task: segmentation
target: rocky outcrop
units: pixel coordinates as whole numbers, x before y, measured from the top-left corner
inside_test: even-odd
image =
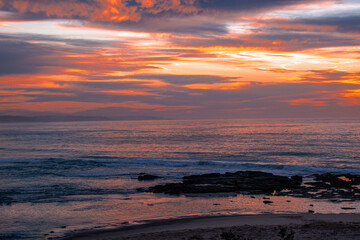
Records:
[[[342,188],[350,188],[356,185],[360,185],[360,177],[359,175],[349,174],[337,174],[326,173],[322,174],[315,174],[314,176],[317,181],[327,184],[329,187]]]
[[[353,201],[360,200],[360,175],[348,174],[333,174],[331,173],[317,174],[310,176],[312,180],[302,184],[303,176],[294,176],[288,177],[275,175],[270,173],[255,171],[240,171],[233,173],[228,173],[222,174],[218,173],[184,176],[182,182],[176,183],[169,183],[161,185],[157,185],[144,190],[156,193],[179,194],[225,193],[234,193],[249,194],[253,195],[258,194],[274,194],[280,196],[287,196],[320,199],[327,199],[333,201]],[[144,191],[143,188],[138,190]]]
[[[293,196],[298,197],[304,197],[318,199],[328,199],[332,201],[339,201],[350,200],[354,201],[356,200],[360,200],[360,175],[350,174],[339,174],[326,173],[322,174],[316,174],[312,175],[313,180],[305,183],[305,186],[291,191],[286,193],[279,193],[279,195]]]
[[[222,174],[218,173],[197,175],[192,175],[183,177],[183,181],[180,183],[170,183],[162,185],[157,185],[148,189],[150,192],[159,193],[177,194],[186,193],[210,193],[233,192],[245,192],[249,194],[262,194],[271,193],[275,191],[280,191],[284,189],[291,189],[298,188],[301,184],[302,180],[302,176],[295,176],[291,178],[283,176],[273,175],[275,174],[256,171],[237,171],[239,172]]]

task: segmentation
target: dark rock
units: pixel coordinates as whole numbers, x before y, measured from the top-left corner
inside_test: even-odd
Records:
[[[319,189],[330,189],[331,187],[331,185],[327,183],[323,182],[308,182],[307,185],[310,185],[315,187],[313,188],[314,190]]]
[[[295,176],[291,176],[291,179],[298,183],[299,184],[301,184],[303,179],[303,177],[299,175],[293,175]]]
[[[274,202],[268,200],[264,200],[263,203],[265,204],[269,204]]]
[[[348,174],[339,174],[325,173],[323,174],[314,174],[313,176],[315,181],[306,183],[309,187],[304,188],[302,193],[303,197],[309,197],[317,199],[327,199],[337,201],[339,199],[360,200],[360,189],[356,187],[360,184],[360,175]]]
[[[308,198],[317,199],[325,199],[337,201],[346,199],[352,201],[360,200],[360,188],[357,187],[360,185],[360,175],[348,174],[333,174],[329,173],[313,175],[313,180],[302,185],[302,176],[298,176],[286,177],[258,171],[239,171],[234,173],[228,172],[224,174],[216,173],[197,175],[192,175],[183,177],[183,181],[178,183],[169,183],[161,185],[157,185],[149,188],[142,188],[137,191],[148,191],[156,193],[164,193],[177,195],[182,194],[222,193],[238,193],[250,195],[253,199],[256,194],[270,195],[275,193],[278,196],[287,196]]]
[[[154,180],[160,178],[159,176],[148,174],[144,173],[144,174],[138,176],[138,180],[141,181],[145,181]]]
[[[308,210],[308,213],[314,213],[314,211],[312,210]]]
[[[347,207],[343,207],[340,209],[347,210],[353,210],[357,208]]]
[[[121,223],[122,225],[129,224],[129,223],[130,222],[126,221]]]
[[[314,175],[316,180],[319,181],[326,183],[332,187],[345,188],[351,187],[351,186],[360,184],[360,175],[348,174],[337,174],[326,173],[322,174],[316,174]]]
[[[274,174],[256,171],[239,171],[234,173],[227,173],[223,174],[217,173],[198,175],[185,176],[182,183],[170,183],[162,185],[158,185],[149,188],[149,192],[160,193],[176,194],[187,193],[209,193],[232,192],[246,192],[249,194],[267,194],[285,189],[291,189],[298,188],[300,184],[299,182],[287,177],[275,175]]]

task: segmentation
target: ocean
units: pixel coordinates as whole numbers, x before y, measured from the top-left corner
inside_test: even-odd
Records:
[[[293,204],[286,208],[280,203],[285,201],[285,197],[278,197],[279,204],[264,206],[259,199],[252,199],[248,196],[198,197],[172,196],[139,192],[136,188],[147,187],[160,183],[178,181],[185,175],[218,172],[233,172],[241,170],[251,170],[264,171],[287,176],[298,174],[306,176],[316,173],[323,173],[327,172],[360,174],[360,119],[243,119],[241,120],[184,120],[77,122],[21,123],[0,124],[0,239],[34,239],[63,237],[66,233],[87,229],[107,229],[122,225],[137,224],[152,220],[178,217],[229,214],[290,213],[307,211],[306,205],[311,199],[293,199]],[[319,200],[317,212],[330,213],[338,213],[342,210],[334,203]],[[139,182],[136,177],[143,172],[160,176],[159,180],[148,182]]]

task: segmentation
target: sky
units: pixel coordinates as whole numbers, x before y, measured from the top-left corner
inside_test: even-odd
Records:
[[[120,118],[126,116],[149,116],[166,119],[299,117],[360,117],[360,0],[129,0],[0,0],[0,115],[23,115],[32,116],[62,114],[78,116],[95,116]]]

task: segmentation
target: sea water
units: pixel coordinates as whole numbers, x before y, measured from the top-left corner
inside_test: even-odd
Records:
[[[261,213],[290,213],[306,211],[305,203],[294,200],[290,206],[283,207],[287,199],[279,197],[277,203],[271,206],[264,206],[260,198],[253,199],[247,196],[201,197],[169,196],[138,192],[137,188],[167,182],[179,181],[183,175],[217,172],[232,172],[242,170],[259,170],[287,176],[296,174],[307,175],[327,172],[360,174],[360,120],[348,119],[251,119],[243,120],[124,121],[88,122],[18,123],[0,124],[0,239],[35,239],[49,236],[54,237],[61,236],[64,232],[80,229],[109,228],[123,224],[132,224],[146,220],[196,215]],[[155,182],[138,182],[137,177],[141,171],[163,177]],[[321,202],[317,212],[341,212],[341,210],[326,202]]]

